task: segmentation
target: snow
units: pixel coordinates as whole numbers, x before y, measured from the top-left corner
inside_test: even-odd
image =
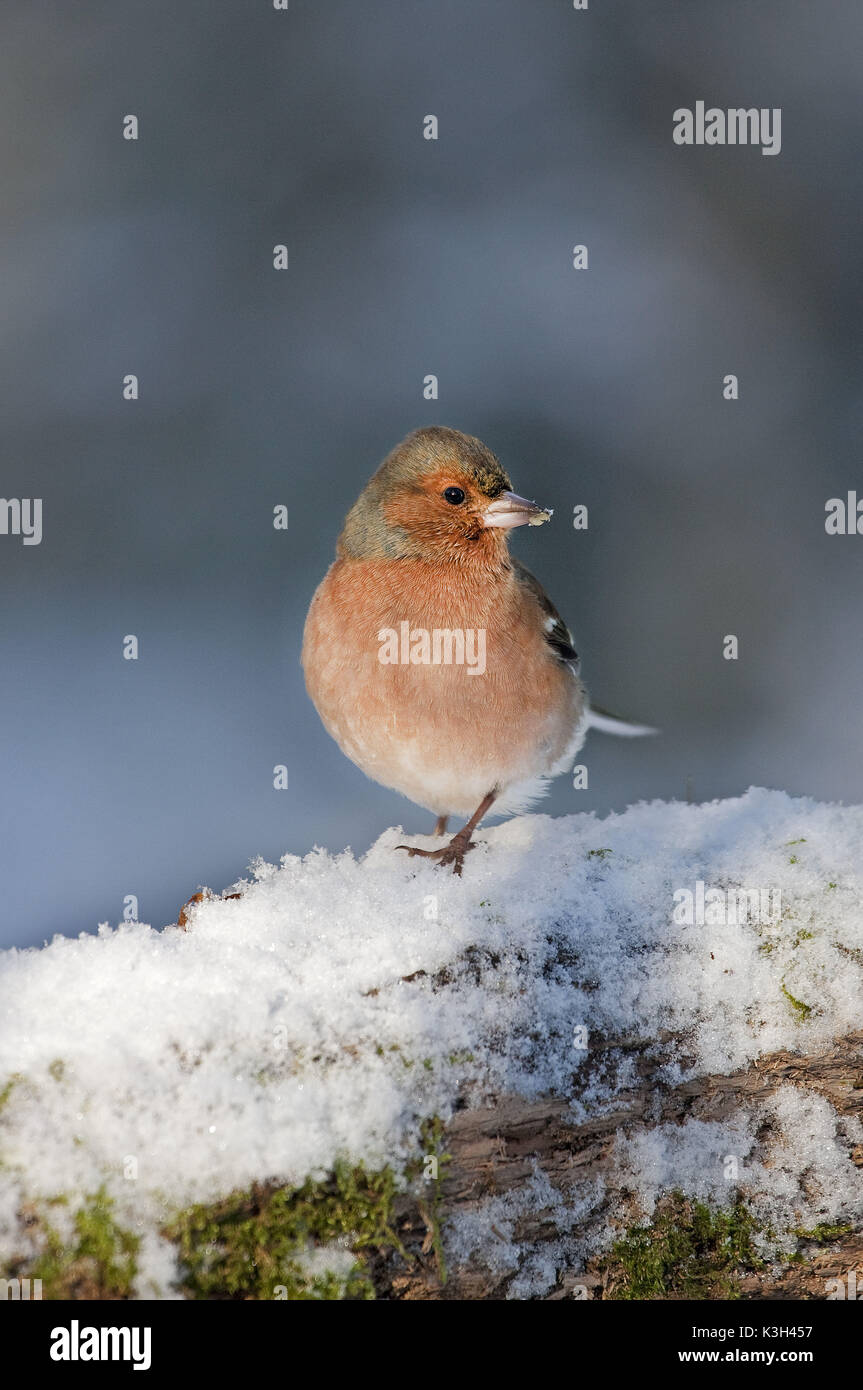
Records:
[[[822,1224],[858,1224],[863,1210],[863,1172],[852,1163],[849,1151],[863,1140],[863,1125],[853,1117],[839,1117],[827,1099],[785,1084],[771,1098],[724,1124],[687,1120],[682,1126],[664,1125],[617,1142],[618,1174],[622,1187],[640,1194],[644,1216],[649,1219],[662,1193],[677,1187],[696,1200],[725,1206],[738,1181],[745,1190],[749,1208],[758,1223],[775,1229],[777,1237],[792,1229],[810,1230]],[[761,1155],[758,1132],[768,1133]],[[793,1249],[792,1242],[779,1240],[779,1248]]]
[[[173,1254],[157,1233],[167,1211],[272,1177],[291,1184],[329,1171],[337,1157],[399,1167],[417,1152],[424,1117],[450,1117],[457,1101],[490,1106],[500,1094],[566,1096],[576,1122],[603,1109],[633,1077],[624,1053],[603,1070],[586,1066],[585,1040],[647,1039],[668,1083],[711,1072],[731,1072],[776,1049],[815,1053],[860,1026],[863,995],[863,885],[860,868],[863,811],[753,788],[743,797],[702,806],[645,802],[609,818],[525,816],[483,831],[460,879],[393,849],[406,838],[399,828],[387,831],[363,858],[323,852],[254,865],[239,899],[206,901],[194,909],[188,933],[133,923],[0,956],[0,1085],[17,1076],[0,1116],[0,1263],[21,1245],[18,1215],[22,1202],[64,1193],[74,1197],[108,1187],[121,1220],[145,1235],[138,1294],[170,1296]],[[661,1193],[678,1187],[720,1202],[731,1199],[722,1161],[735,1155],[743,1189],[779,1229],[863,1211],[863,1176],[847,1156],[863,1136],[856,1121],[840,1120],[829,1102],[788,1084],[764,1105],[721,1125],[697,1122],[618,1134],[611,1177],[647,1218]],[[553,1285],[553,1263],[577,1269],[609,1226],[580,1242],[574,1226],[603,1205],[603,1193],[587,1184],[560,1197],[539,1172],[522,1194],[455,1220],[446,1234],[450,1255],[506,1264],[515,1271],[515,1297]],[[780,921],[675,921],[675,893],[713,888],[765,889],[782,897]],[[519,1249],[512,1232],[524,1203],[547,1206],[557,1214],[561,1239],[553,1256]],[[769,1154],[755,1134],[770,1119]]]

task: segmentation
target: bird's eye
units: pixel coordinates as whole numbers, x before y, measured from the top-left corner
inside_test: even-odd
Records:
[[[443,496],[447,502],[453,505],[460,505],[465,499],[465,492],[460,488],[453,486],[444,489]]]

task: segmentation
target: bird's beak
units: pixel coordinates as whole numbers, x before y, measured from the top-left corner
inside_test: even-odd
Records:
[[[552,514],[551,510],[542,509],[533,502],[508,491],[504,491],[490,503],[483,513],[483,526],[488,527],[497,527],[509,529],[524,525],[538,526],[549,520]]]

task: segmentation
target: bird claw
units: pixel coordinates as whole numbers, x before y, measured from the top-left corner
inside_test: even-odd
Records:
[[[427,850],[405,845],[399,845],[395,848],[405,850],[411,857],[420,856],[433,860],[439,866],[443,867],[451,864],[454,875],[461,876],[465,856],[468,851],[474,849],[474,844],[470,839],[466,839],[457,834],[447,845],[437,850]]]

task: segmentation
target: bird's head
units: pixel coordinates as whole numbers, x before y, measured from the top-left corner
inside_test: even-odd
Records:
[[[413,432],[392,451],[367,485],[348,516],[339,543],[339,554],[352,558],[417,558],[447,561],[494,563],[505,558],[507,533],[523,524],[540,525],[552,514],[512,492],[510,479],[490,450],[478,439],[444,427],[428,427]]]

